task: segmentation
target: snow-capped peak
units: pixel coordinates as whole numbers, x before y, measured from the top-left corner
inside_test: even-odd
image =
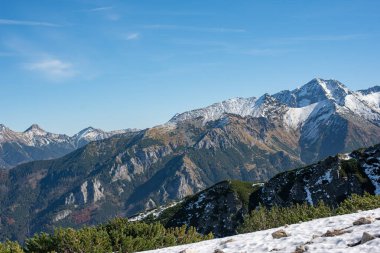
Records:
[[[331,79],[327,80],[320,78],[315,78],[299,88],[292,90],[285,90],[273,95],[265,94],[257,99],[253,97],[249,98],[234,98],[203,108],[190,111],[175,115],[167,124],[175,124],[181,122],[198,118],[202,118],[204,124],[209,121],[217,120],[222,118],[227,114],[236,114],[241,116],[266,117],[269,119],[282,119],[285,125],[291,128],[297,128],[302,127],[305,123],[318,115],[326,120],[327,115],[322,115],[319,111],[323,112],[328,110],[328,116],[335,112],[346,112],[353,113],[376,124],[380,123],[380,87],[376,86],[367,90],[355,92],[350,91],[345,85],[338,81]]]
[[[273,95],[276,99],[285,104],[291,107],[301,107],[308,106],[315,103],[328,99],[334,100],[337,104],[344,105],[344,99],[347,95],[352,93],[349,89],[337,80],[326,80],[319,78],[315,78],[309,82],[301,87],[291,91],[282,91]]]
[[[3,131],[9,130],[5,125],[1,124],[0,125],[0,132],[5,132]]]
[[[204,122],[206,122],[219,119],[228,113],[231,114],[235,114],[243,116],[246,116],[252,113],[252,108],[256,102],[256,98],[253,97],[249,98],[234,98],[223,101],[204,108],[198,109],[175,115],[168,123],[173,124],[191,119],[194,119],[199,117],[203,117]]]

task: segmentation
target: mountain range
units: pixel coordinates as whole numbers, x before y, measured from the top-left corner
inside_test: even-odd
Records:
[[[235,179],[249,181],[265,181],[282,172],[316,162],[329,156],[380,143],[380,87],[376,86],[366,90],[352,91],[336,80],[314,79],[301,87],[291,91],[283,91],[272,95],[266,94],[258,98],[235,98],[203,108],[176,115],[165,124],[139,131],[130,131],[105,139],[92,142],[60,158],[44,161],[35,161],[19,165],[9,170],[0,170],[0,213],[1,223],[0,238],[22,239],[26,236],[42,230],[50,231],[54,226],[71,226],[76,227],[88,224],[95,224],[116,216],[125,216],[194,194],[218,182],[228,179]]]
[[[72,136],[68,136],[64,134],[55,134],[47,132],[35,123],[23,132],[15,132],[0,123],[0,168],[10,168],[23,163],[36,160],[44,160],[56,158],[63,156],[83,146],[92,141],[108,138],[116,134],[121,134],[130,131],[136,131],[131,129],[107,132],[90,127],[84,129]]]

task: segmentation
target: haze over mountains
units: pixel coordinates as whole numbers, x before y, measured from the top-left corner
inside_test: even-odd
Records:
[[[281,172],[315,162],[328,156],[380,143],[380,90],[378,86],[355,92],[350,90],[337,80],[314,79],[303,86],[292,91],[285,91],[272,95],[266,94],[258,98],[237,98],[214,104],[208,107],[175,115],[168,123],[145,130],[128,132],[90,143],[61,158],[45,161],[36,161],[23,164],[0,174],[0,203],[1,223],[8,228],[1,231],[1,237],[23,239],[25,235],[29,235],[41,230],[48,230],[57,225],[74,226],[99,223],[115,216],[127,216],[152,207],[193,194],[225,179],[237,179],[249,181],[264,181]]]

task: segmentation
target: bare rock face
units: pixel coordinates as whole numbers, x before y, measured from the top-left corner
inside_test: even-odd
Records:
[[[279,230],[278,230],[272,233],[272,237],[275,239],[283,238],[284,237],[288,237],[288,235],[285,230],[281,229]]]
[[[360,225],[371,224],[373,221],[373,219],[369,217],[362,217],[357,220],[353,222],[353,225],[357,226]]]
[[[364,232],[361,239],[360,243],[363,244],[376,238],[375,237],[375,236],[372,235],[366,232]]]
[[[248,214],[248,197],[244,198],[239,192],[238,189],[246,189],[247,192],[257,189],[250,183],[231,180],[232,181],[223,181],[187,199],[182,203],[180,208],[176,210],[173,216],[167,221],[166,226],[171,227],[176,227],[184,225],[196,227],[197,231],[203,234],[207,234],[212,232],[215,237],[222,237],[237,234],[237,228],[243,220],[244,215]]]

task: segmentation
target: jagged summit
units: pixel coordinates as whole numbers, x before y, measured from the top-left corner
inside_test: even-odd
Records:
[[[29,128],[24,131],[24,133],[30,132],[34,132],[45,133],[47,132],[43,129],[37,124],[32,124]]]
[[[4,131],[9,129],[9,128],[2,124],[0,124],[0,131]]]
[[[295,89],[291,91],[283,91],[273,95],[277,99],[281,102],[291,107],[303,107],[328,99],[334,100],[337,104],[343,105],[345,96],[352,93],[349,89],[340,82],[332,79],[326,80],[319,78],[314,78],[309,82],[299,88]]]

